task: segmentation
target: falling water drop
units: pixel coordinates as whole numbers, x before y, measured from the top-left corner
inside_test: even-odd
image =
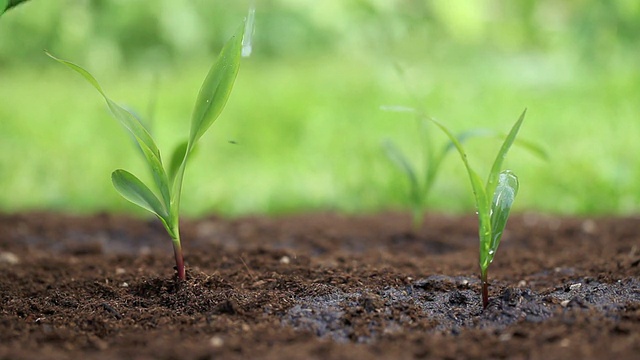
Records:
[[[249,57],[252,52],[252,38],[255,28],[255,5],[256,4],[252,3],[246,20],[245,27],[244,36],[242,42],[242,57]]]

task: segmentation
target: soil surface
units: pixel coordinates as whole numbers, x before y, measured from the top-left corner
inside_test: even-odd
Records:
[[[183,222],[182,227],[188,281],[176,282],[171,244],[160,223],[107,214],[84,217],[46,213],[0,215],[0,359],[373,359],[441,358],[446,359],[637,359],[640,352],[640,218],[563,218],[533,214],[513,215],[490,271],[490,306],[481,309],[476,218],[429,214],[420,233],[411,233],[409,215],[395,213],[354,217],[332,214],[308,214],[278,218],[250,217],[232,220],[214,217]]]

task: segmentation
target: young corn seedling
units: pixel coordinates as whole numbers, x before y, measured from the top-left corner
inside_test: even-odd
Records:
[[[119,169],[112,172],[112,183],[121,196],[127,200],[156,215],[161,221],[172,240],[178,277],[181,281],[186,279],[179,227],[179,211],[183,181],[186,165],[199,140],[221,113],[229,97],[239,69],[244,31],[244,27],[240,27],[234,36],[226,42],[217,60],[210,69],[201,87],[193,110],[188,140],[178,145],[173,152],[169,162],[164,162],[156,143],[146,128],[133,114],[110,99],[96,80],[88,71],[73,63],[55,57],[47,52],[47,55],[82,75],[102,96],[114,117],[128,130],[137,143],[153,175],[153,186],[145,185],[138,177],[125,170]]]
[[[435,182],[444,159],[450,152],[456,148],[452,141],[448,141],[437,151],[433,144],[428,127],[429,123],[428,117],[422,112],[410,107],[390,106],[383,106],[382,110],[414,113],[418,123],[419,147],[422,151],[420,159],[424,165],[421,170],[425,171],[421,175],[419,165],[414,162],[391,140],[383,141],[383,148],[387,156],[407,178],[409,186],[409,201],[411,205],[412,219],[412,227],[415,232],[419,231],[422,226],[429,196]],[[475,137],[490,137],[503,139],[507,136],[489,129],[480,128],[459,132],[456,137],[461,144]],[[518,138],[514,143],[521,146],[540,158],[547,159],[547,155],[544,149],[535,143]]]
[[[387,156],[407,178],[409,185],[409,201],[411,205],[412,221],[412,227],[415,232],[419,231],[422,226],[426,209],[428,197],[435,182],[442,163],[448,153],[454,149],[454,144],[450,141],[446,143],[443,147],[436,152],[431,139],[428,127],[428,121],[415,110],[411,108],[382,107],[385,110],[398,110],[415,113],[418,124],[419,140],[419,146],[422,151],[423,174],[420,174],[420,168],[414,164],[396,144],[390,140],[383,141],[383,147]],[[495,135],[486,129],[472,129],[474,130],[465,131],[457,135],[458,142],[462,143],[468,139],[477,136]]]
[[[487,181],[484,185],[479,175],[471,167],[461,143],[444,125],[432,118],[427,118],[436,125],[446,134],[457,150],[463,162],[468,174],[474,195],[479,222],[479,229],[480,251],[479,262],[481,274],[482,292],[482,302],[485,309],[488,304],[488,283],[487,276],[488,268],[493,260],[497,250],[519,187],[518,178],[509,170],[501,170],[503,162],[510,148],[514,142],[526,114],[526,109],[513,126],[504,141],[491,168]]]

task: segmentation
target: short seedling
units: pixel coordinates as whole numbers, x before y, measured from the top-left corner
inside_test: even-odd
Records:
[[[239,69],[244,31],[244,27],[240,27],[236,33],[224,46],[218,58],[209,71],[198,94],[192,116],[188,140],[178,145],[168,163],[163,163],[159,149],[148,131],[134,115],[108,98],[96,79],[87,71],[78,65],[55,57],[47,53],[52,58],[81,74],[103,97],[113,115],[133,136],[151,170],[157,193],[130,172],[121,169],[115,170],[112,174],[112,182],[116,190],[127,200],[155,214],[160,220],[172,239],[178,277],[181,281],[186,279],[186,275],[181,245],[179,227],[179,210],[183,178],[188,159],[193,152],[198,141],[221,113],[229,97]]]
[[[400,149],[395,143],[390,140],[386,140],[383,145],[387,157],[397,166],[399,170],[405,174],[409,184],[409,200],[411,205],[412,219],[412,227],[415,232],[419,231],[422,226],[428,198],[432,188],[435,182],[442,163],[448,153],[454,149],[454,144],[450,141],[445,144],[438,152],[436,152],[431,139],[428,127],[428,121],[413,108],[383,107],[383,110],[402,111],[415,113],[418,124],[419,140],[419,145],[422,151],[422,161],[424,165],[424,173],[420,174],[420,168],[409,159]],[[476,136],[494,135],[494,133],[484,129],[472,129],[474,130],[465,131],[457,135],[457,139],[461,143],[470,138]]]
[[[387,156],[407,178],[409,186],[409,200],[411,205],[413,230],[417,232],[422,226],[429,196],[435,182],[441,166],[448,153],[456,148],[454,143],[450,140],[436,152],[428,127],[429,119],[420,111],[411,107],[395,106],[382,106],[382,110],[411,113],[415,115],[418,124],[419,146],[421,153],[424,173],[420,174],[420,167],[407,156],[395,143],[390,140],[383,141],[383,147]],[[490,137],[503,139],[507,136],[489,129],[479,128],[460,132],[456,137],[459,143],[463,144],[467,140],[478,137]],[[540,158],[547,159],[547,155],[544,149],[534,142],[518,139],[514,144],[519,145]]]
[[[488,268],[493,260],[497,250],[519,187],[518,180],[515,174],[508,170],[501,171],[502,165],[508,151],[514,142],[526,114],[526,109],[516,122],[506,137],[497,155],[489,174],[487,181],[484,185],[479,175],[470,166],[465,152],[460,141],[443,125],[434,119],[427,118],[440,128],[447,135],[458,151],[466,169],[470,180],[475,199],[479,223],[480,256],[479,260],[481,275],[483,308],[488,306],[488,283],[487,276]]]

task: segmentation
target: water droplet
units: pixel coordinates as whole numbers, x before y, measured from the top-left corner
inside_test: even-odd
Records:
[[[493,250],[489,250],[488,254],[489,252],[489,255],[494,255],[495,253],[495,251]]]
[[[255,4],[252,4],[249,10],[245,25],[244,35],[242,41],[242,57],[249,57],[252,52],[252,38],[255,28]]]

